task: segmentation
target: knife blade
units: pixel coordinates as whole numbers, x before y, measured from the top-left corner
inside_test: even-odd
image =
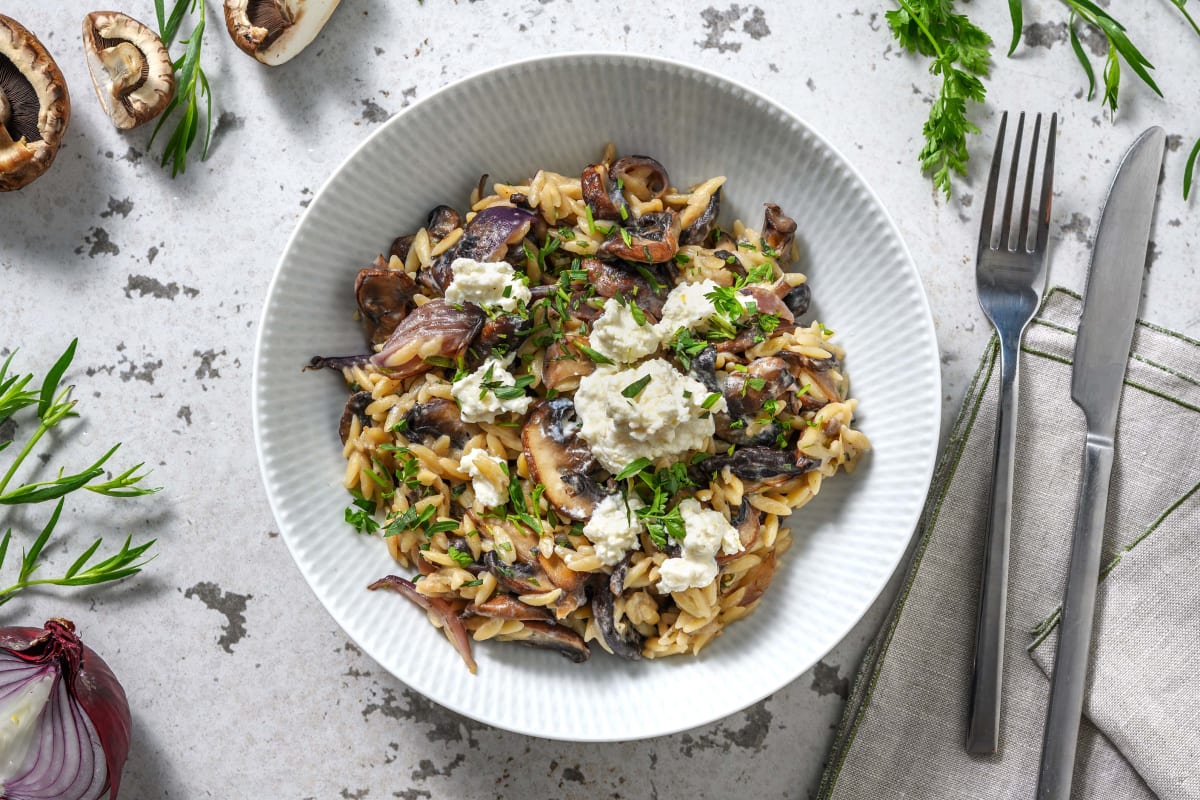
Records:
[[[1095,237],[1073,361],[1072,399],[1083,410],[1087,424],[1081,484],[1078,497],[1066,587],[1059,627],[1059,638],[1052,680],[1037,790],[1037,800],[1069,800],[1080,720],[1083,705],[1115,437],[1121,390],[1135,325],[1165,143],[1165,131],[1154,126],[1140,135],[1123,156],[1108,193]]]

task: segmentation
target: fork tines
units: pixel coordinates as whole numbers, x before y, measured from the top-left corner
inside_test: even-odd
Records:
[[[1010,164],[999,237],[993,242],[992,230],[997,188],[1002,164],[1006,153],[1004,146],[1008,115],[1005,111],[1001,119],[989,175],[983,211],[980,244],[981,251],[985,244],[992,250],[1007,250],[1011,252],[1039,252],[1046,248],[1052,201],[1052,183],[1057,122],[1057,113],[1051,115],[1039,198],[1036,237],[1032,245],[1029,241],[1030,206],[1036,169],[1038,165],[1038,153],[1042,114],[1038,113],[1035,118],[1029,155],[1025,162],[1027,167],[1016,241],[1011,236],[1012,210],[1021,154],[1021,147],[1025,117],[1024,111],[1019,114]]]

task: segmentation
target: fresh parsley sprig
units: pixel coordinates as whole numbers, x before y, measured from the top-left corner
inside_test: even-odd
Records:
[[[200,59],[205,23],[205,0],[176,0],[169,14],[165,10],[164,0],[154,0],[160,37],[168,50],[173,43],[186,14],[198,14],[197,22],[186,39],[180,41],[187,49],[175,62],[177,92],[158,120],[150,140],[151,146],[165,123],[178,109],[179,113],[174,129],[165,145],[161,163],[164,167],[170,162],[173,178],[186,170],[188,153],[196,140],[200,126],[200,104],[202,98],[205,105],[204,115],[205,134],[201,160],[207,159],[212,130],[212,95],[208,79],[200,64]]]
[[[918,156],[923,171],[931,174],[933,185],[950,198],[952,174],[965,175],[969,157],[966,138],[980,129],[967,118],[967,102],[983,103],[986,93],[982,79],[989,75],[991,37],[962,14],[954,14],[952,0],[896,0],[900,8],[888,11],[885,16],[895,38],[905,50],[933,58],[929,72],[942,77],[942,86],[922,130],[926,141]]]
[[[9,374],[15,353],[9,355],[0,367],[0,453],[15,443],[16,414],[32,408],[38,423],[0,477],[0,506],[28,505],[53,500],[58,501],[46,524],[22,557],[16,582],[0,591],[0,606],[25,589],[37,585],[80,586],[116,581],[139,572],[150,560],[144,556],[155,540],[134,547],[129,536],[118,552],[89,566],[104,540],[98,538],[72,563],[63,576],[55,578],[35,578],[41,556],[57,526],[68,494],[81,489],[113,498],[131,498],[160,491],[140,485],[146,477],[141,462],[111,477],[105,477],[105,466],[121,445],[115,445],[88,466],[76,472],[60,469],[55,477],[13,485],[17,474],[46,434],[66,420],[78,416],[71,386],[62,387],[61,382],[74,357],[78,340],[73,340],[47,373],[37,390],[30,389],[34,379],[33,374]],[[8,526],[0,543],[0,571],[4,565],[13,536],[13,528]]]

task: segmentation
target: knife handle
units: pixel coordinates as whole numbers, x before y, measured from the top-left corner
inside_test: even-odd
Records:
[[[1000,358],[1001,378],[991,491],[975,641],[975,651],[972,674],[966,749],[972,753],[994,753],[998,748],[1001,704],[1012,498],[1017,427],[1017,401],[1019,389],[1019,347],[1020,333],[1013,337],[1000,337]]]
[[[1079,494],[1065,594],[1059,625],[1059,637],[1051,687],[1036,797],[1040,800],[1068,800],[1071,789],[1078,733],[1085,694],[1088,662],[1100,568],[1107,501],[1115,447],[1111,438],[1089,432],[1085,445],[1082,482]]]

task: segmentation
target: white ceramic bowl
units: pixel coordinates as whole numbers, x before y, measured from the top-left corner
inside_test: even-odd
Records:
[[[851,629],[881,592],[902,557],[922,507],[934,463],[940,416],[939,363],[931,316],[912,258],[880,201],[837,150],[796,117],[748,88],[682,64],[636,56],[584,54],[538,58],[487,71],[446,87],[392,118],[353,152],[314,198],[278,265],[262,317],[253,376],[253,416],[263,478],[280,530],[305,578],[329,612],[362,649],[398,678],[438,703],[480,721],[532,735],[573,740],[626,740],[666,734],[706,723],[743,709],[803,674]],[[495,642],[475,645],[479,674],[473,677],[425,614],[396,594],[365,590],[370,581],[397,570],[380,540],[354,534],[341,518],[347,504],[337,427],[347,393],[338,375],[300,371],[311,356],[359,352],[364,348],[351,291],[355,274],[400,234],[418,229],[430,207],[443,202],[460,208],[482,172],[497,180],[522,180],[541,167],[576,175],[611,139],[622,153],[650,154],[665,164],[676,186],[727,175],[722,217],[759,225],[764,201],[777,202],[798,221],[803,270],[810,276],[816,313],[844,345],[862,427],[876,447],[856,474],[827,481],[819,497],[791,519],[797,538],[756,613],[730,627],[699,656],[629,663],[598,652],[582,666],[550,653]]]

